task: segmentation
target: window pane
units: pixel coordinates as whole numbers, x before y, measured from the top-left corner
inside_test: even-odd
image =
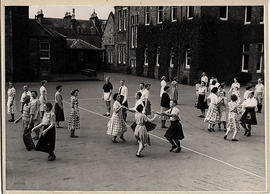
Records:
[[[158,8],[158,21],[160,24],[163,20],[163,8],[164,7],[160,6]]]
[[[173,7],[172,10],[172,20],[176,20],[177,18],[177,7]]]
[[[244,55],[244,62],[243,66],[244,64],[243,68],[244,70],[248,70],[249,56],[250,55]]]
[[[192,18],[194,15],[194,6],[189,6],[188,9],[188,18]]]
[[[225,9],[228,7],[224,6],[220,8],[220,18],[227,18],[226,13],[227,10]]]
[[[258,55],[257,62],[257,66],[256,70],[259,71],[257,70],[261,70],[262,58],[262,56],[260,55]]]
[[[251,14],[252,16],[251,6],[247,6],[246,11],[246,22],[251,22]]]
[[[258,52],[263,52],[263,44],[258,44]]]
[[[243,47],[243,52],[248,52],[249,50],[249,44],[244,44]]]
[[[264,20],[264,8],[262,7],[260,7],[260,22],[263,22]]]

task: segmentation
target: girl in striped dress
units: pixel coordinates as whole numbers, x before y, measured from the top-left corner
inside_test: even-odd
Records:
[[[116,140],[117,136],[120,136],[120,139],[125,142],[126,141],[124,138],[124,134],[127,130],[127,126],[124,120],[122,112],[123,108],[128,109],[121,105],[121,97],[119,93],[117,93],[113,95],[113,98],[115,101],[113,105],[113,113],[111,118],[107,124],[108,129],[107,130],[107,135],[113,136],[112,142],[115,143],[120,143]]]
[[[11,116],[11,117],[12,118],[7,121],[12,122],[16,121],[14,119],[14,115],[16,112],[16,108],[15,97],[16,91],[12,82],[9,82],[9,88],[7,92],[8,94],[7,106],[7,110],[8,114],[12,115]]]
[[[80,90],[76,89],[71,92],[71,111],[68,126],[69,131],[70,129],[70,137],[72,138],[79,137],[75,135],[75,131],[79,129],[80,129],[80,120],[79,115],[78,100],[77,96],[78,96],[79,91]]]

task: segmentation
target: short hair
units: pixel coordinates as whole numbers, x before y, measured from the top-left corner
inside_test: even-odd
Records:
[[[212,93],[216,93],[218,90],[218,88],[216,87],[212,88],[211,91]]]
[[[238,82],[238,77],[234,77],[234,80],[235,78]]]
[[[62,85],[58,85],[57,87],[56,85],[56,90],[58,91],[61,87],[62,89]]]
[[[216,80],[213,80],[212,83],[212,85],[215,85],[216,84]]]
[[[152,85],[150,84],[145,84],[145,88],[147,88],[148,87]]]
[[[177,101],[175,100],[170,100],[175,104],[177,104]]]
[[[38,96],[38,92],[33,90],[30,92],[33,93],[37,96]]]
[[[141,98],[142,94],[141,92],[138,92],[135,94]]]
[[[28,86],[30,85],[27,84],[23,85],[23,87],[30,87]]]
[[[118,97],[119,93],[115,93],[113,96],[113,100],[116,101],[117,95]]]
[[[145,85],[142,81],[140,84],[144,86]]]
[[[205,85],[207,84],[203,81],[198,82],[201,83],[203,83]]]
[[[233,102],[237,101],[238,97],[234,94],[232,96],[231,94],[231,99]]]
[[[254,92],[253,91],[249,93],[252,94],[254,97]]]
[[[46,106],[49,110],[50,111],[51,111],[53,106],[52,103],[48,102],[47,101]]]
[[[169,86],[165,86],[164,89],[164,91],[167,91],[170,87]]]
[[[46,80],[42,80],[41,83],[41,85],[43,85],[48,82]]]
[[[75,92],[79,92],[79,90],[77,89],[75,89],[71,91],[71,93],[72,97],[75,93]]]
[[[31,96],[27,95],[23,98],[23,100],[25,103],[29,103],[30,101],[30,97]]]
[[[136,109],[138,112],[142,112],[143,110],[143,105],[139,104],[136,108]]]
[[[249,86],[246,87],[246,90],[248,90],[252,88],[253,87],[249,85]]]

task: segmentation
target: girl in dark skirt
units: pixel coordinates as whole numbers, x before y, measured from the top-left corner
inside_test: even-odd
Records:
[[[63,104],[63,99],[61,94],[62,90],[62,86],[60,85],[56,87],[57,92],[55,94],[55,111],[54,109],[55,113],[56,121],[56,127],[58,128],[63,128],[61,127],[60,127],[59,122],[64,121],[64,117]]]
[[[155,114],[164,115],[170,117],[171,124],[164,136],[172,145],[170,152],[171,152],[176,149],[176,151],[174,152],[178,153],[181,151],[180,140],[184,139],[184,135],[180,121],[180,111],[176,106],[177,102],[171,100],[170,102],[170,106],[171,108],[165,112],[161,113],[157,113]]]
[[[247,99],[243,101],[242,107],[244,112],[240,120],[241,122],[242,127],[246,130],[245,131],[244,135],[249,136],[251,136],[251,125],[257,125],[257,121],[256,116],[255,109],[257,105],[257,101],[254,97],[254,92],[250,92]],[[247,127],[246,125],[247,123]]]
[[[46,103],[45,108],[45,112],[41,123],[32,129],[32,132],[39,128],[43,127],[43,132],[42,130],[41,136],[37,144],[35,149],[38,151],[40,151],[45,152],[49,154],[48,159],[48,161],[52,161],[56,159],[56,157],[54,153],[55,145],[56,134],[55,127],[55,115],[52,110],[53,106],[51,103]]]
[[[197,108],[201,110],[201,114],[200,117],[203,118],[204,118],[205,114],[205,109],[207,109],[208,108],[206,95],[207,93],[206,83],[202,81],[200,86],[198,87],[198,91],[197,91],[198,93]]]

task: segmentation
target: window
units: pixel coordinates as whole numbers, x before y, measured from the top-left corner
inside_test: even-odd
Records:
[[[40,59],[50,59],[50,43],[48,42],[40,42]]]
[[[189,47],[186,51],[186,55],[185,66],[186,69],[190,69],[191,61],[191,51]]]
[[[171,9],[171,20],[172,22],[177,21],[177,7],[175,6],[174,5]]]
[[[249,60],[249,44],[244,44],[243,47],[242,63],[242,72],[248,72]]]
[[[123,9],[123,30],[126,31],[127,30],[126,25],[127,27],[127,8]]]
[[[122,52],[123,60],[123,64],[126,64],[126,45],[122,45]]]
[[[134,48],[135,44],[134,44],[135,30],[135,25],[134,27],[135,23],[135,17],[133,16],[131,16],[131,48]]]
[[[173,46],[170,50],[170,68],[173,68],[174,66],[174,62],[173,64],[174,58],[174,49]]]
[[[132,68],[136,68],[136,59],[131,59],[131,66]]]
[[[159,63],[160,58],[159,60],[160,56],[160,47],[157,47],[156,56],[156,66],[158,67],[160,66]]]
[[[135,15],[135,30],[133,31],[135,31],[134,35],[135,33],[134,40],[134,45],[136,49],[137,47],[137,36],[139,21],[139,15]]]
[[[263,24],[264,22],[264,7],[260,7],[260,24]]]
[[[122,62],[122,45],[118,45],[118,64],[121,64]]]
[[[163,19],[163,6],[159,6],[158,9],[158,15],[157,19],[158,19],[157,23],[160,24],[162,23]]]
[[[149,25],[150,23],[150,7],[146,6],[148,7],[145,7],[145,25]]]
[[[118,30],[121,31],[122,31],[122,12],[123,11],[119,10],[118,15]]]
[[[221,7],[220,8],[220,20],[228,20],[228,6],[223,6]]]
[[[245,9],[245,24],[250,24],[251,23],[251,19],[252,11],[251,6],[246,6]]]
[[[187,9],[187,17],[188,19],[192,19],[194,16],[194,6],[188,6]]]
[[[257,47],[258,52],[257,59],[257,64],[256,71],[257,73],[261,73],[262,71],[263,58],[264,54],[263,53],[264,51],[263,44],[258,44]]]
[[[147,66],[148,66],[148,50],[146,47],[144,54],[144,65]]]

